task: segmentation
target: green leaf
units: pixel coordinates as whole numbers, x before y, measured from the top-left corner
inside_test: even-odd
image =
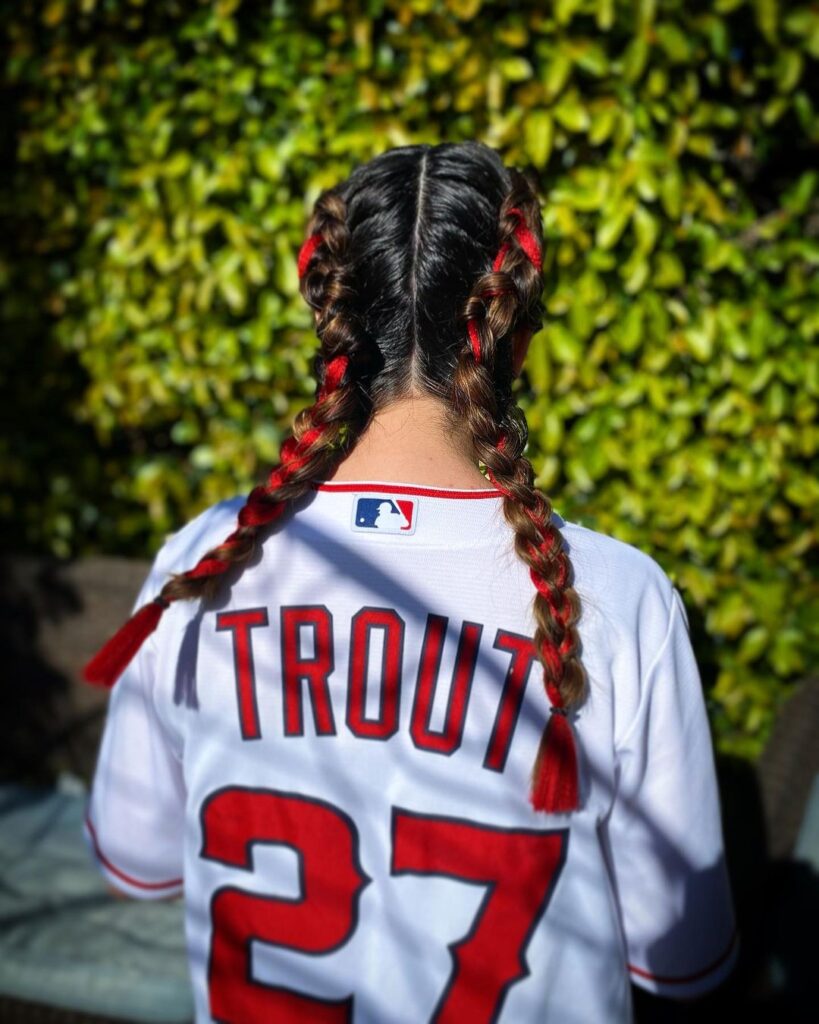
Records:
[[[607,209],[603,211],[603,215],[598,225],[595,237],[595,244],[603,249],[610,249],[617,243],[630,219],[637,202],[632,195],[610,204]]]
[[[556,49],[545,65],[541,79],[544,87],[546,100],[552,100],[559,94],[566,84],[572,69],[572,63],[570,55],[567,49]]]
[[[790,92],[795,88],[799,81],[803,72],[804,62],[802,55],[798,50],[780,50],[777,55],[774,71],[777,87],[780,92]]]
[[[269,181],[276,182],[280,179],[283,167],[283,165],[277,148],[270,146],[264,146],[257,151],[255,155],[255,160],[256,166],[260,174]]]
[[[608,31],[612,26],[614,22],[615,10],[614,0],[596,0],[595,9],[596,7],[596,22],[599,29],[604,32]]]
[[[682,175],[677,167],[667,168],[661,178],[660,199],[667,216],[672,220],[679,220],[682,210],[683,188],[683,180]]]
[[[501,61],[499,66],[502,74],[505,80],[511,82],[517,82],[526,81],[532,77],[533,71],[532,67],[529,61],[522,57],[517,56],[507,58]]]
[[[654,27],[659,42],[665,51],[672,63],[688,63],[691,58],[691,48],[689,38],[678,24],[671,22],[661,22]]]
[[[632,39],[625,49],[622,60],[622,76],[626,82],[633,84],[641,77],[645,69],[648,56],[648,44],[645,36],[639,36]]]
[[[605,48],[599,42],[589,39],[584,39],[573,46],[572,53],[573,63],[582,70],[600,79],[610,72],[610,63]]]
[[[575,364],[579,362],[581,357],[581,347],[578,339],[560,323],[555,323],[549,326],[547,341],[548,350],[557,362],[568,364]]]
[[[545,394],[550,390],[551,382],[551,366],[550,343],[547,330],[544,329],[536,333],[532,338],[529,345],[524,366],[529,380],[535,392],[539,394]]]
[[[681,331],[683,336],[691,353],[701,362],[705,362],[711,358],[713,351],[713,335],[701,325],[693,325]]]
[[[217,282],[219,290],[232,310],[237,313],[243,312],[247,303],[247,291],[243,278],[237,273],[231,273],[226,275],[220,275]]]
[[[644,259],[637,249],[621,268],[621,275],[623,279],[623,286],[626,293],[632,295],[638,293],[644,286],[649,276],[650,266],[648,260]]]
[[[591,123],[587,138],[592,145],[600,145],[610,137],[615,127],[617,118],[617,107],[612,104],[595,109],[591,113]]]
[[[659,235],[660,227],[657,220],[644,205],[637,203],[633,215],[633,224],[637,248],[643,253],[648,253],[652,251]]]
[[[533,165],[539,168],[544,167],[548,160],[551,152],[553,140],[553,122],[551,116],[545,111],[532,111],[523,120],[525,149]]]
[[[553,109],[555,119],[564,127],[573,132],[581,132],[586,130],[590,124],[589,110],[574,96],[572,97],[565,97],[556,104]]]
[[[663,289],[675,289],[681,287],[685,280],[685,270],[682,262],[676,254],[669,252],[660,252],[655,256],[653,273],[651,277],[651,282],[654,288]]]
[[[562,418],[555,409],[551,408],[545,414],[539,436],[542,448],[547,453],[560,453],[565,433]]]
[[[752,7],[757,25],[769,44],[775,45],[777,41],[779,9],[778,0],[753,0]]]
[[[792,216],[798,216],[805,213],[813,196],[817,193],[817,187],[819,183],[819,174],[815,169],[804,172],[789,186],[782,192],[782,205]]]
[[[764,107],[762,113],[762,122],[767,126],[773,125],[777,121],[786,113],[789,108],[789,101],[787,97],[781,96],[772,98]]]
[[[556,21],[561,25],[565,25],[569,24],[575,13],[582,7],[582,0],[555,0],[554,5],[554,10]]]
[[[645,309],[639,302],[634,302],[629,305],[618,329],[615,334],[619,351],[629,354],[637,351],[643,340]]]

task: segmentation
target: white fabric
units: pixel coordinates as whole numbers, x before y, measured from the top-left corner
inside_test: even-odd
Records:
[[[579,629],[591,696],[570,719],[578,743],[582,809],[571,814],[537,814],[527,802],[530,772],[549,707],[538,662],[532,662],[503,770],[485,766],[513,648],[534,635],[530,570],[516,554],[500,493],[366,481],[315,485],[259,545],[257,557],[212,604],[175,601],[113,690],[88,809],[87,837],[110,883],[141,899],[184,891],[188,948],[199,1024],[211,1024],[207,971],[214,932],[215,892],[230,888],[268,898],[264,928],[294,929],[278,944],[225,933],[223,950],[250,948],[250,988],[268,994],[277,987],[337,1006],[337,1019],[302,1008],[300,1020],[340,1019],[359,1024],[414,1024],[429,1020],[443,999],[442,1020],[453,1020],[471,968],[462,963],[452,984],[459,939],[497,935],[497,962],[508,953],[510,920],[529,922],[514,971],[492,965],[479,976],[496,974],[467,1017],[508,1023],[615,1024],[632,1020],[630,981],[662,996],[693,996],[719,985],[737,962],[739,939],[726,866],[712,741],[682,598],[658,563],[638,548],[552,515],[570,557],[582,608]],[[313,878],[317,860],[283,841],[249,841],[244,869],[216,846],[246,826],[248,810],[214,818],[207,851],[203,807],[217,807],[232,786],[257,801],[258,828],[295,827],[284,806],[315,811],[331,830],[310,841],[324,850],[337,902]],[[438,660],[424,663],[438,683],[426,726],[442,731],[460,637],[478,643],[461,744],[447,753],[417,746],[410,725],[426,629],[430,652],[437,627],[443,640]],[[134,606],[157,594],[170,571],[184,571],[233,531],[243,497],[208,508],[165,543]],[[502,829],[552,831],[558,858],[545,901],[527,909],[524,862]],[[418,841],[408,837],[418,816],[478,824],[477,843],[518,859],[490,864],[485,882],[462,878],[471,855],[444,869],[451,827],[421,822]],[[241,631],[229,615],[255,609],[257,624],[246,629],[254,676],[253,701],[245,704],[245,730],[255,722],[259,735],[242,737],[236,668]],[[381,740],[364,734],[390,703],[378,703],[381,674],[400,683],[396,731]],[[335,734],[322,734],[308,694],[309,661],[323,666]],[[285,734],[286,687],[301,698],[301,735]],[[366,683],[365,703],[349,708],[351,682],[360,677],[363,657]],[[349,904],[348,931],[322,914]],[[534,835],[539,858],[550,840]],[[310,953],[301,948],[312,936],[319,947]],[[546,876],[535,860],[534,883]],[[430,855],[426,872],[414,859]],[[300,898],[310,912],[298,917]]]

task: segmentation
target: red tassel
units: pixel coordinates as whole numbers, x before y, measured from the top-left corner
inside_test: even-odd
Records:
[[[143,642],[156,628],[168,602],[161,598],[156,598],[145,605],[132,615],[85,666],[83,670],[83,678],[89,683],[111,688],[140,648]]]
[[[578,809],[578,769],[576,748],[572,728],[564,714],[558,711],[550,712],[550,718],[542,737],[534,768],[532,788],[530,796],[533,809],[550,813],[570,812]]]

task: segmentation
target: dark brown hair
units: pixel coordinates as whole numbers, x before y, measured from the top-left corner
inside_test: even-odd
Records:
[[[515,550],[528,567],[534,587],[535,651],[542,665],[550,709],[533,772],[532,803],[538,810],[569,811],[578,805],[577,759],[567,712],[585,699],[585,675],[579,655],[579,598],[571,583],[572,568],[547,497],[534,488],[534,469],[524,454],[529,427],[511,392],[514,375],[511,339],[517,331],[542,327],[542,221],[536,189],[528,176],[504,165],[496,150],[477,142],[398,146],[357,167],[344,182],[324,191],[316,201],[298,263],[301,293],[315,313],[320,349],[313,362],[318,385],[316,402],[296,415],[291,436],[282,444],[280,460],[265,483],[251,491],[233,533],[188,571],[173,574],[153,601],[138,611],[85,668],[88,680],[111,686],[171,601],[214,596],[227,570],[247,562],[271,525],[318,480],[326,479],[352,449],[374,413],[396,398],[419,392],[443,398],[451,425],[466,423],[478,457],[493,484],[504,493],[503,514],[514,531]]]

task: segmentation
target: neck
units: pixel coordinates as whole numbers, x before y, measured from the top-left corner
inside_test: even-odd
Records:
[[[387,482],[412,482],[442,487],[467,488],[486,488],[492,485],[480,471],[468,431],[463,429],[454,433],[447,429],[442,401],[429,396],[397,399],[374,414],[352,451],[338,466],[329,479],[336,481],[377,480]]]

